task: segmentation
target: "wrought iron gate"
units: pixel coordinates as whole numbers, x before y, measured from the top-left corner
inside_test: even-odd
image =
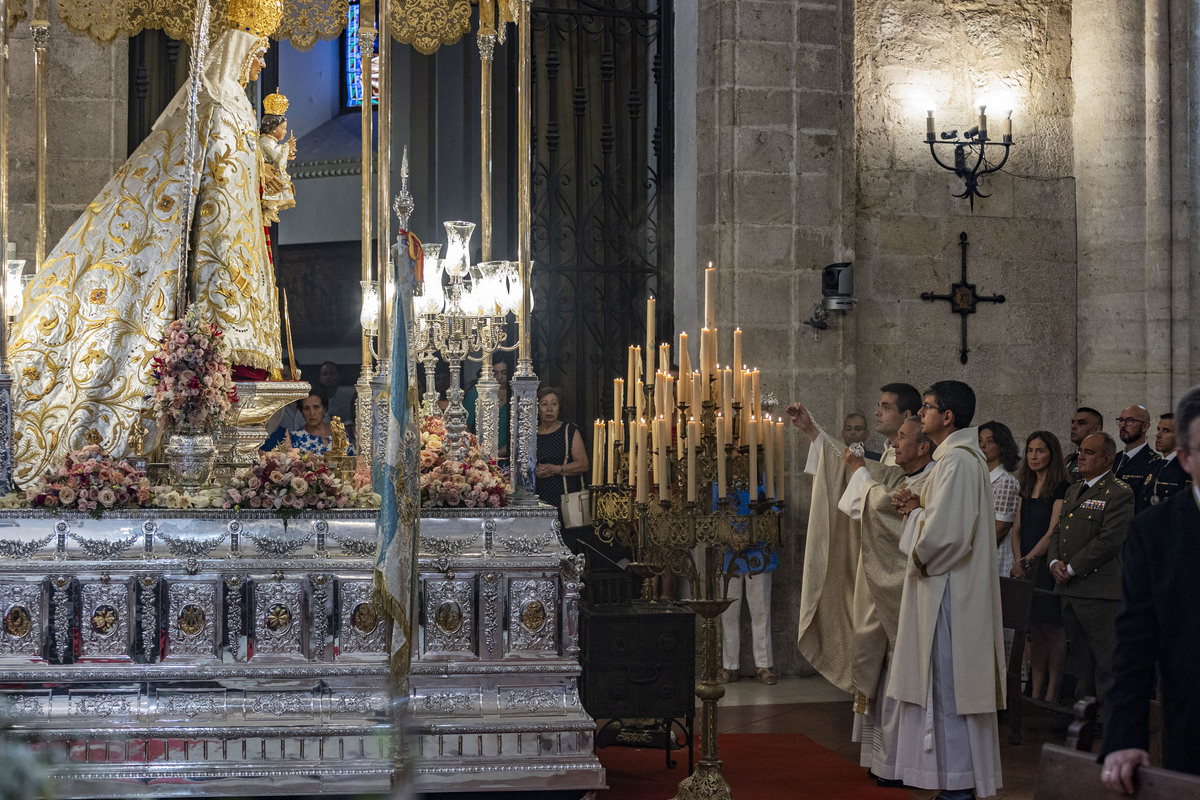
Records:
[[[625,375],[627,345],[645,341],[645,297],[655,294],[660,339],[669,340],[673,331],[671,234],[672,230],[673,110],[673,24],[671,0],[536,0],[533,10],[534,107],[533,242],[534,275],[533,341],[535,364],[542,385],[557,385],[565,391],[566,416],[588,430],[587,420],[612,415],[612,378]]]

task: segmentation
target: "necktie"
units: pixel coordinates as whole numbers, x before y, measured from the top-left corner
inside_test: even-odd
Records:
[[[1114,474],[1118,473],[1124,463],[1127,459],[1126,453],[1122,452],[1117,455],[1113,470]]]

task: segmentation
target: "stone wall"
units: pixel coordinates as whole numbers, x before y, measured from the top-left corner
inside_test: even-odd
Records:
[[[106,47],[99,47],[89,39],[71,34],[59,20],[52,18],[47,58],[48,95],[47,114],[47,254],[127,157],[128,46],[125,37]],[[10,164],[10,239],[17,244],[18,257],[30,260],[27,270],[32,270],[36,224],[35,122],[33,48],[28,22],[21,22],[10,35],[10,109],[9,132]]]
[[[718,267],[720,298],[717,311],[722,364],[730,362],[733,327],[743,328],[745,363],[762,369],[764,392],[773,392],[785,403],[804,395],[823,419],[839,418],[843,396],[854,394],[854,317],[839,321],[816,342],[812,328],[801,325],[820,296],[820,271],[826,264],[854,257],[854,151],[847,145],[853,133],[852,2],[844,0],[802,3],[758,0],[704,0],[700,3],[696,109],[697,153],[697,264],[684,266],[676,282],[698,280],[708,259]],[[788,675],[811,671],[795,649],[808,486],[800,477],[806,448],[798,436],[788,435],[789,500],[784,546],[773,596],[773,646],[775,667]],[[740,667],[749,672],[754,667],[746,622]]]
[[[1200,265],[1196,249],[1196,147],[1194,139],[1196,64],[1192,49],[1195,10],[1191,4],[1164,0],[1131,5],[1113,0],[1075,0],[1072,39],[1076,91],[1075,128],[1078,134],[1074,168],[1079,180],[1079,401],[1097,408],[1110,418],[1127,405],[1143,402],[1154,416],[1172,407],[1196,376],[1190,356],[1200,328],[1190,310],[1200,304],[1200,283],[1193,277]]]
[[[1075,397],[1075,260],[1070,3],[1064,0],[993,4],[923,0],[902,4],[874,0],[858,4],[855,28],[857,47],[856,91],[857,213],[856,263],[859,298],[856,350],[858,366],[857,396],[861,405],[871,407],[883,383],[902,379],[922,389],[938,379],[959,379],[971,384],[978,396],[977,423],[996,418],[1010,426],[1019,440],[1038,427],[1065,433]],[[964,130],[977,122],[976,102],[991,95],[989,137],[999,140],[1004,112],[1011,107],[1015,144],[1007,165],[980,188],[991,197],[970,202],[950,196],[963,191],[963,181],[935,164],[925,143],[925,108],[936,108],[937,131]],[[981,295],[1004,295],[1004,305],[981,303],[968,321],[968,362],[960,364],[961,317],[951,313],[948,301],[921,301],[921,292],[946,294],[961,275],[960,235],[968,233],[968,279]],[[940,149],[943,161],[953,162],[952,149]]]

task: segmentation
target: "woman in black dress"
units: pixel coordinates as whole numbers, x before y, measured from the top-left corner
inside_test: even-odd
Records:
[[[1035,593],[1031,615],[1030,648],[1031,697],[1056,703],[1065,663],[1067,645],[1062,625],[1061,600],[1053,593],[1054,583],[1045,559],[1051,534],[1058,520],[1069,481],[1059,441],[1054,434],[1047,431],[1036,431],[1027,438],[1024,463],[1018,474],[1020,493],[1017,516],[1011,537],[1015,563],[1011,570],[1012,577],[1021,578],[1034,575]]]
[[[558,509],[561,523],[561,499],[564,494],[581,491],[583,487],[583,475],[589,468],[589,456],[577,425],[560,420],[562,391],[554,387],[541,387],[538,392],[538,419],[535,476],[536,493],[541,501]],[[563,540],[572,551],[578,553],[578,538],[580,529],[563,529]]]

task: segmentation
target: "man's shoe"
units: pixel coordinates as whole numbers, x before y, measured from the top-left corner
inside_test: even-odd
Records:
[[[720,675],[720,683],[733,683],[738,681],[739,677],[737,670],[723,669]]]
[[[777,676],[772,672],[770,668],[757,668],[757,677],[760,682],[766,685],[775,685],[777,682]]]

